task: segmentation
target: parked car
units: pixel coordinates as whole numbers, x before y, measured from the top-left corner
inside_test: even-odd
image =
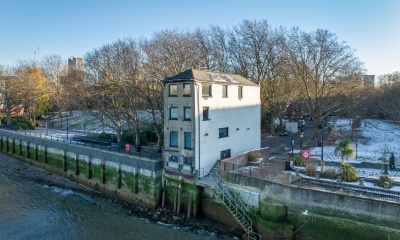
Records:
[[[288,136],[289,134],[287,130],[285,129],[284,129],[278,132],[279,137],[280,136]]]

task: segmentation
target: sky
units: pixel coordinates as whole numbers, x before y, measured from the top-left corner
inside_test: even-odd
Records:
[[[181,0],[141,0],[70,0],[66,1],[50,0],[0,0],[0,65],[13,66],[20,60],[33,59],[47,55],[57,54],[66,60],[71,56],[83,56],[87,52],[126,37],[139,38],[150,38],[156,32],[167,29],[193,30],[198,27],[207,29],[211,25],[217,25],[223,28],[236,26],[244,20],[266,20],[274,29],[281,26],[290,29],[296,26],[305,31],[310,32],[320,29],[326,29],[336,34],[340,41],[346,42],[351,48],[356,50],[355,55],[363,62],[367,74],[378,75],[400,71],[400,0],[241,0],[203,0],[199,1]]]

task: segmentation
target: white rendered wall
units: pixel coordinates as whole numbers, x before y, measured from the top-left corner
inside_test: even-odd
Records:
[[[243,99],[238,98],[238,85],[228,85],[228,98],[222,98],[222,85],[216,84],[212,84],[212,97],[208,98],[201,97],[201,84],[197,82],[199,91],[195,86],[195,101],[199,100],[199,105],[195,104],[196,110],[196,119],[195,126],[196,136],[195,140],[196,144],[196,150],[200,149],[200,157],[197,151],[195,155],[196,163],[196,169],[203,168],[206,175],[220,158],[220,152],[224,150],[231,149],[231,156],[237,155],[250,150],[259,149],[261,142],[260,88],[257,86],[243,86]],[[219,128],[229,127],[229,136],[225,138],[219,138]],[[203,121],[202,111],[203,107],[209,107],[209,121]],[[200,115],[198,116],[197,108],[199,108]],[[200,124],[200,132],[198,133]]]

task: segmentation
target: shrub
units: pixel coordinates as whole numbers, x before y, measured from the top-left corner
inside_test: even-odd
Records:
[[[130,129],[128,130],[124,130],[121,137],[121,141],[126,142],[128,142],[132,144],[135,144],[136,140],[135,141],[136,137],[135,131],[134,129]],[[141,130],[140,135],[140,139],[141,145],[148,145],[148,142],[146,138],[146,132],[142,132]]]
[[[376,182],[376,185],[382,187],[384,187],[384,183],[387,182],[389,183],[389,188],[393,187],[393,179],[388,176],[389,175],[383,174],[382,174]]]
[[[255,161],[256,159],[261,157],[261,154],[258,152],[252,152],[248,153],[248,161]]]
[[[342,180],[347,182],[352,181],[356,181],[358,179],[358,175],[357,171],[351,164],[342,162],[341,164]]]
[[[320,176],[321,178],[336,179],[337,177],[337,173],[335,169],[327,169],[327,170],[320,172]]]
[[[103,132],[101,133],[97,136],[98,141],[99,140],[106,141],[116,142],[116,136],[112,134]]]
[[[303,167],[304,165],[304,161],[302,157],[300,156],[302,155],[296,155],[290,160],[292,160],[294,165],[297,166]]]
[[[23,130],[27,129],[32,130],[34,129],[34,125],[32,121],[26,117],[25,116],[21,116],[19,117],[12,117],[11,120],[11,125],[14,126],[19,126],[19,129]],[[7,123],[7,119],[5,117],[1,119],[1,124],[5,124]]]
[[[306,168],[306,175],[309,176],[315,176],[316,172],[316,166],[311,164],[312,165],[307,165]]]

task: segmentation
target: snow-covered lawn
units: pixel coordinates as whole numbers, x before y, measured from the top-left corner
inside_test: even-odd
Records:
[[[351,145],[357,154],[357,158],[346,159],[345,162],[352,163],[363,163],[367,162],[372,163],[382,163],[382,158],[384,158],[387,164],[391,152],[393,152],[396,160],[394,165],[400,168],[400,126],[388,121],[369,119],[361,121],[361,126],[354,131],[353,135],[353,139],[357,139],[358,144],[356,148],[356,141],[352,141]],[[330,145],[324,144],[323,153],[324,161],[333,162],[340,162],[342,157],[334,155],[335,144],[342,139],[349,138],[351,131],[351,120],[347,119],[339,119],[336,123],[327,139],[335,137],[339,139]],[[383,171],[379,169],[374,169],[358,168],[357,171],[361,177],[372,177],[377,178]],[[312,157],[314,155],[316,159],[320,160],[321,152],[321,147],[317,147],[310,149]],[[389,171],[389,176],[393,178],[396,181],[400,181],[400,172],[393,171]]]

